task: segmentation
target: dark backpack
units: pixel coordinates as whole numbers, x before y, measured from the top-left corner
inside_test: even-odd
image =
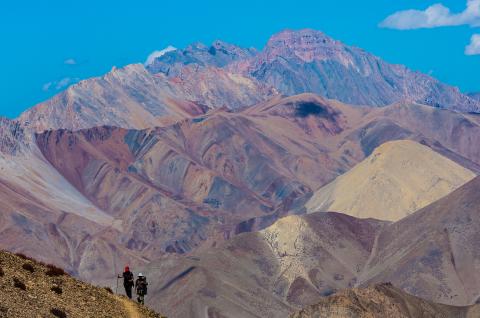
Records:
[[[137,294],[142,295],[147,295],[147,288],[148,284],[145,277],[141,277],[143,278],[138,278],[136,284],[136,288]]]
[[[130,272],[124,272],[123,274],[124,282],[124,286],[126,286],[130,287],[134,285],[134,278],[133,273],[129,271]]]

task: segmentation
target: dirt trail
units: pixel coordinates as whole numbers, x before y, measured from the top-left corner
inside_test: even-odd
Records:
[[[141,318],[142,316],[135,307],[132,302],[122,297],[118,297],[118,299],[123,305],[127,313],[129,318]]]

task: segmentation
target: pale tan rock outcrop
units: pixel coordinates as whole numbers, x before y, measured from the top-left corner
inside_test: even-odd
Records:
[[[474,178],[475,174],[447,158],[435,152],[428,147],[409,140],[387,142],[375,149],[372,154],[350,170],[316,192],[306,205],[309,212],[320,211],[332,211],[345,213],[360,218],[373,218],[391,221],[396,221],[424,207],[448,194]]]

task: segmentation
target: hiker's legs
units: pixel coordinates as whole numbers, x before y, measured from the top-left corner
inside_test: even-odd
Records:
[[[130,287],[125,286],[125,290],[126,294],[129,299],[132,299],[132,288]]]

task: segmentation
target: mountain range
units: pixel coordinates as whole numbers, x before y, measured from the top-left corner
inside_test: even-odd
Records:
[[[291,96],[302,93],[313,93],[354,105],[384,106],[398,102],[412,102],[464,112],[480,113],[480,101],[473,95],[462,94],[458,89],[442,83],[427,75],[412,71],[401,65],[390,64],[361,49],[343,44],[318,31],[307,29],[298,31],[287,30],[272,36],[263,50],[247,49],[216,40],[211,46],[196,43],[182,50],[169,50],[146,65],[134,64],[121,68],[116,68],[102,77],[85,80],[73,85],[53,98],[24,112],[19,119],[22,123],[26,123],[38,131],[63,128],[74,130],[104,125],[141,129],[168,124],[182,118],[201,114],[211,109],[224,107],[234,109],[250,106],[279,94]]]
[[[474,172],[479,172],[479,149],[470,143],[479,129],[477,116],[423,106],[399,104],[381,108],[355,107],[307,94],[284,98],[277,97],[267,102],[235,112],[219,109],[204,115],[185,119],[169,126],[139,130],[107,126],[73,131],[63,129],[34,133],[15,122],[4,122],[5,126],[17,127],[8,130],[11,150],[5,151],[2,177],[5,187],[1,192],[10,207],[4,216],[1,246],[17,251],[34,252],[42,260],[54,260],[67,269],[85,279],[109,278],[116,264],[131,259],[132,264],[144,264],[168,252],[187,253],[204,244],[210,245],[241,232],[262,229],[283,215],[302,213],[304,204],[314,192],[357,164],[386,140],[411,139],[428,145],[439,154]],[[437,123],[440,117],[446,124],[439,133]],[[37,179],[17,178],[20,173]],[[72,228],[85,222],[80,232]],[[42,210],[45,217],[38,218]]]
[[[156,283],[151,287],[154,300],[149,304],[156,309],[163,308],[170,317],[203,317],[206,311],[210,317],[286,317],[289,313],[314,304],[321,298],[347,288],[372,286],[378,283],[389,282],[410,294],[435,302],[457,306],[466,306],[477,302],[480,294],[480,285],[475,272],[480,253],[476,245],[480,220],[478,216],[480,178],[477,177],[457,190],[411,215],[395,223],[370,219],[359,219],[344,214],[319,212],[301,216],[289,216],[281,219],[262,231],[241,234],[216,247],[194,253],[188,257],[167,256],[149,264],[145,270]]]
[[[412,71],[401,65],[390,64],[359,48],[346,45],[316,30],[305,29],[300,31],[286,30],[272,36],[262,51],[257,51],[217,42],[208,47],[203,45],[190,46],[185,49],[168,52],[154,60],[148,67],[153,73],[163,73],[169,76],[177,76],[184,65],[212,66],[220,67],[259,81],[275,88],[283,94],[292,95],[308,92],[317,94],[347,103],[359,105],[384,106],[401,101],[411,101],[435,107],[471,112],[480,112],[479,101],[463,94],[456,88],[450,87],[427,75]]]
[[[61,267],[78,278],[104,285],[111,284],[125,263],[145,271],[152,282],[147,304],[171,317],[285,317],[345,288],[367,287],[367,295],[355,289],[348,292],[368,298],[368,286],[388,282],[413,295],[449,305],[468,306],[477,301],[480,289],[474,274],[479,253],[475,247],[478,203],[475,194],[479,188],[480,158],[480,102],[475,94],[466,94],[431,77],[385,61],[361,49],[345,45],[316,30],[305,30],[275,33],[261,51],[216,41],[210,47],[197,42],[183,49],[167,49],[148,63],[114,68],[106,75],[81,81],[56,96],[29,109],[16,120],[0,119],[0,248],[29,255]],[[419,301],[387,287],[380,291],[418,307],[447,312],[451,309]],[[370,297],[381,297],[376,289]],[[331,306],[322,300],[320,306]]]

